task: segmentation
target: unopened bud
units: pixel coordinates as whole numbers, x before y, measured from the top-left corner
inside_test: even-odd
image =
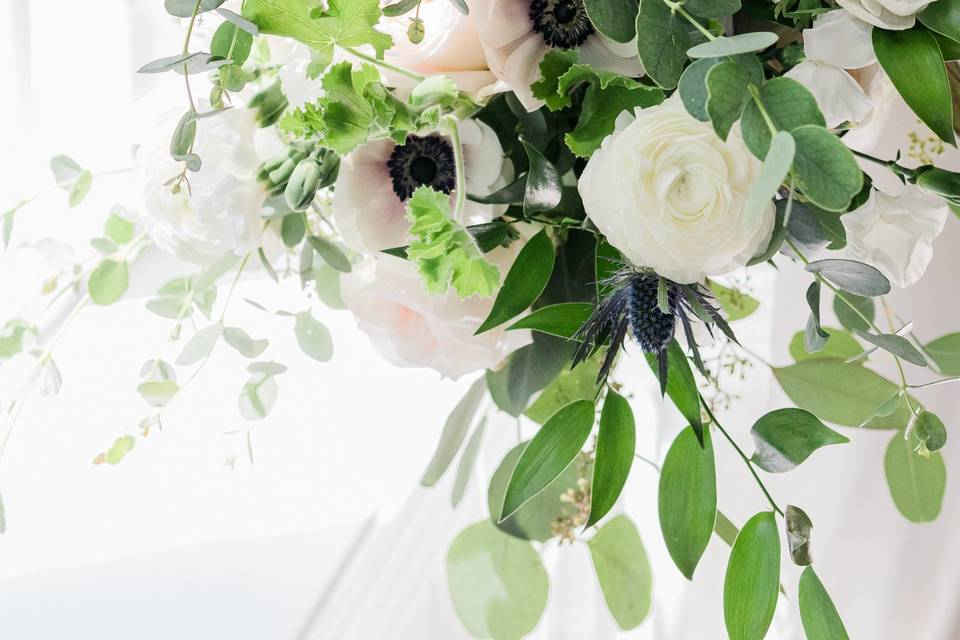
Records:
[[[307,208],[313,200],[320,185],[321,168],[318,162],[312,157],[303,160],[298,164],[291,174],[284,193],[287,205],[294,211],[301,211]]]
[[[423,20],[415,17],[410,19],[410,24],[407,33],[409,42],[413,44],[418,44],[422,42],[425,36],[425,26]]]

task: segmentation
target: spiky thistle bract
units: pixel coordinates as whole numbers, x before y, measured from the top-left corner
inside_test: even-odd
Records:
[[[598,383],[606,379],[627,337],[630,333],[644,352],[656,356],[661,393],[665,392],[668,374],[667,350],[675,336],[677,324],[681,325],[695,364],[701,372],[705,370],[693,332],[692,322],[697,319],[704,323],[711,335],[714,324],[732,340],[737,341],[729,326],[713,303],[710,291],[700,284],[680,284],[661,277],[652,271],[636,269],[624,264],[616,273],[601,283],[602,290],[607,291],[575,337],[582,342],[573,356],[573,367],[606,346],[606,352],[598,374]]]

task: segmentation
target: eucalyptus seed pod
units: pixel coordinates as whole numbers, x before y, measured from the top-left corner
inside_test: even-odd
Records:
[[[960,205],[960,173],[945,170],[931,165],[917,169],[916,185],[926,192],[943,198],[951,203]]]
[[[413,44],[420,44],[423,40],[425,36],[425,25],[423,20],[415,17],[410,19],[410,24],[408,27],[407,33],[409,42]]]
[[[321,182],[321,166],[312,156],[301,161],[291,173],[284,192],[286,203],[292,211],[301,211],[307,208],[313,200]]]

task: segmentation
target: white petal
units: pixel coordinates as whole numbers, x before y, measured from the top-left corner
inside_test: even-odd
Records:
[[[804,85],[815,97],[825,118],[827,128],[833,128],[845,122],[857,123],[863,120],[872,108],[872,101],[850,75],[842,69],[811,61],[805,61],[791,69],[786,76]]]
[[[842,69],[852,69],[865,67],[876,61],[872,43],[872,26],[855,18],[847,11],[843,9],[822,14],[815,19],[813,27],[803,31],[804,52],[808,60],[823,62]]]
[[[900,16],[889,11],[881,5],[873,0],[837,0],[838,4],[857,18],[877,27],[892,30],[903,30],[911,28],[915,23],[915,15]]]
[[[644,75],[644,69],[639,59],[635,43],[618,43],[596,32],[586,40],[578,50],[580,60],[594,68],[613,72],[631,77],[638,77]]]
[[[464,137],[464,160],[467,178],[471,181],[483,187],[483,195],[489,193],[489,187],[500,178],[503,168],[503,151],[496,133],[486,124],[478,120],[459,121],[461,124],[466,122],[475,123],[476,136],[469,144]]]

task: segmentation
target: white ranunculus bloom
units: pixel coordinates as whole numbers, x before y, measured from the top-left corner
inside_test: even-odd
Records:
[[[915,186],[909,186],[900,196],[889,196],[875,189],[866,203],[856,210],[841,216],[847,236],[847,253],[851,258],[875,266],[894,284],[902,288],[912,285],[921,278],[933,256],[933,242],[943,229],[948,215],[948,208],[942,199],[925,193]]]
[[[138,148],[134,168],[134,178],[137,216],[156,245],[184,260],[198,264],[211,264],[229,252],[240,254],[261,247],[263,222],[258,213],[267,194],[255,177],[261,160],[255,141],[257,130],[255,111],[235,108],[220,114],[198,120],[194,151],[202,160],[200,172],[188,173],[190,188],[185,185],[176,195],[166,182],[180,173],[183,165],[170,156],[170,138],[182,113],[173,110],[162,117]]]
[[[632,77],[643,75],[643,68],[639,60],[635,40],[629,43],[618,43],[596,32],[589,21],[582,0],[468,0],[470,12],[475,18],[478,33],[486,51],[490,70],[512,90],[527,110],[534,111],[544,103],[533,96],[530,85],[541,77],[539,65],[548,51],[553,47],[577,48],[581,61],[597,69],[606,70]],[[556,19],[562,13],[563,20]]]
[[[746,264],[768,242],[774,219],[773,203],[751,218],[745,217],[743,207],[762,165],[747,149],[736,126],[724,143],[709,125],[690,116],[680,101],[672,98],[660,105],[637,111],[635,119],[625,112],[618,120],[616,129],[590,159],[579,181],[579,189],[587,215],[614,246],[636,265],[653,268],[657,273],[681,283],[700,282],[705,276],[726,274]]]
[[[785,74],[805,86],[815,97],[825,118],[827,127],[835,127],[844,122],[859,123],[870,111],[873,103],[860,86],[846,70],[866,67],[876,62],[871,39],[872,26],[854,18],[846,9],[821,14],[815,19],[812,27],[803,31],[805,60]]]
[[[449,0],[422,0],[419,6],[419,18],[423,21],[425,30],[424,39],[418,44],[411,43],[407,34],[411,18],[416,14],[412,11],[401,16],[381,18],[380,28],[393,36],[394,46],[385,52],[385,61],[425,76],[434,75],[444,75],[450,77],[462,91],[482,95],[488,94],[496,79],[488,67],[483,47],[478,36],[473,16],[461,14]],[[394,86],[403,87],[412,86],[412,81],[401,75],[384,71],[385,79]]]
[[[398,145],[391,140],[379,140],[364,145],[342,159],[334,194],[333,213],[343,240],[351,247],[363,253],[407,245],[410,222],[406,218],[406,200],[419,185],[426,184],[442,191],[452,192],[456,177],[452,146],[448,138],[437,134],[423,137],[409,136],[405,145]],[[486,124],[477,120],[462,120],[457,124],[463,147],[467,193],[479,195],[488,195],[505,185],[512,176],[512,165],[504,160],[503,151],[495,132]],[[490,221],[504,209],[500,206],[476,204],[467,199],[463,214],[463,224],[476,224]]]
[[[913,27],[916,20],[915,15],[931,4],[933,0],[837,0],[838,4],[859,19],[874,26],[890,30],[904,30]]]
[[[358,327],[369,336],[374,347],[386,360],[400,367],[430,367],[447,377],[454,379],[471,372],[498,366],[508,354],[531,341],[528,331],[505,331],[502,326],[475,337],[475,332],[492,308],[493,298],[459,298],[453,290],[441,295],[431,295],[426,292],[420,275],[414,263],[382,253],[375,258],[369,258],[341,278],[341,291],[345,305],[354,314]],[[511,248],[494,250],[486,256],[506,273],[517,252],[515,243]]]

